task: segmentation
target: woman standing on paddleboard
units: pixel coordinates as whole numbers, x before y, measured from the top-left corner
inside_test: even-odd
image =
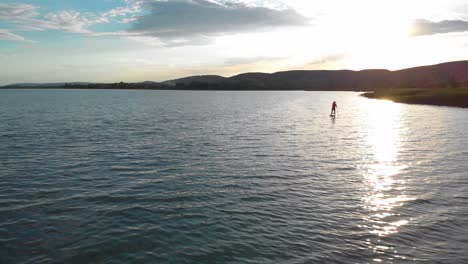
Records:
[[[336,115],[336,113],[337,105],[335,101],[334,101],[332,105],[332,106],[331,114],[329,114],[333,116]]]

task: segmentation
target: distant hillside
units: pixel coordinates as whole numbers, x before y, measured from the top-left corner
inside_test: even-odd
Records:
[[[15,84],[6,86],[2,88],[63,88],[86,89],[160,89],[201,90],[325,90],[355,91],[369,91],[398,88],[435,88],[458,87],[468,87],[468,61],[457,61],[428,66],[417,67],[395,71],[380,69],[374,69],[358,71],[344,70],[302,70],[278,72],[270,74],[266,73],[246,73],[226,78],[221,76],[209,75],[193,76],[171,80],[160,83],[155,82],[125,83],[102,84],[86,83],[26,84]]]
[[[400,87],[419,87],[426,88],[449,87],[464,87],[468,86],[468,61],[460,61],[456,62],[450,62],[429,66],[425,66],[406,69],[393,72],[396,84]]]
[[[226,78],[221,76],[215,75],[202,75],[198,76],[193,76],[172,80],[170,80],[162,82],[163,84],[171,86],[176,86],[176,84],[180,84],[189,85],[189,84],[194,82],[211,83],[219,83],[223,82],[227,79]]]
[[[265,73],[246,73],[226,78],[219,76],[196,76],[173,80],[169,81],[173,85],[177,85],[177,89],[191,89],[196,90],[200,89],[217,90],[231,89],[236,90],[250,90],[254,89],[263,90],[325,90],[364,91],[395,88],[429,88],[452,87],[468,87],[468,61],[458,61],[445,63],[429,66],[425,66],[394,71],[379,69],[364,70],[360,71],[342,70],[303,70],[279,72],[271,74]]]

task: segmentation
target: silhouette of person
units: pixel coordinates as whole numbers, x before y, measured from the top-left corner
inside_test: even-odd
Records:
[[[335,101],[334,101],[332,105],[331,115],[335,115],[336,113],[337,105]]]

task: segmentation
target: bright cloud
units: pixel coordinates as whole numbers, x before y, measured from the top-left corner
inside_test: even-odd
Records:
[[[18,41],[27,41],[24,37],[14,34],[5,29],[0,29],[0,40]]]
[[[58,13],[52,13],[45,16],[46,20],[45,28],[49,29],[53,29],[60,30],[67,32],[80,33],[90,33],[89,27],[95,24],[103,23],[107,23],[108,19],[105,17],[100,17],[89,15],[87,16],[75,11],[62,11]]]

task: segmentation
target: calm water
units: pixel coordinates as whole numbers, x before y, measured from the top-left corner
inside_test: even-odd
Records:
[[[361,98],[357,93],[335,92],[226,92],[63,90],[0,90],[0,263],[328,263],[413,262],[460,263],[468,261],[468,110],[454,108],[406,105]],[[329,118],[329,107],[335,99],[338,104],[338,116],[334,119]]]

